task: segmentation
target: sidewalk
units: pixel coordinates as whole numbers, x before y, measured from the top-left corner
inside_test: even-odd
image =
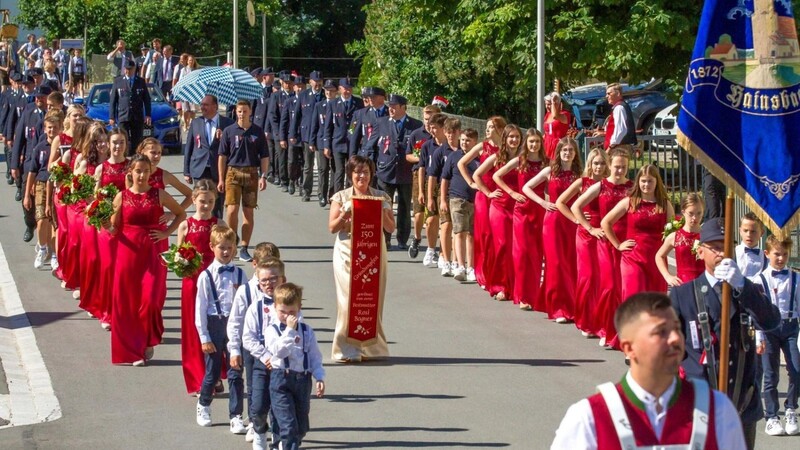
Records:
[[[37,345],[33,330],[23,307],[1,244],[0,247],[0,429],[15,426],[32,424],[56,420],[61,417],[61,408],[55,395],[49,374]]]

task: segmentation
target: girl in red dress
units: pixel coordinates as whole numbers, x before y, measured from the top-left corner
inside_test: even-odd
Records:
[[[60,274],[63,288],[73,291],[73,298],[79,298],[80,269],[79,263],[80,245],[80,232],[84,222],[78,209],[73,205],[59,205],[63,207],[62,215],[63,220],[58,220],[59,228],[63,222],[64,230],[58,232],[63,243],[62,253],[58,254]],[[86,137],[92,121],[85,117],[80,117],[75,122],[71,144],[71,148],[61,147],[61,162],[68,165],[73,172],[77,158],[80,153],[80,143]],[[57,247],[61,247],[60,242]]]
[[[513,300],[522,310],[531,311],[536,303],[540,301],[541,275],[543,259],[542,244],[542,225],[545,210],[522,194],[519,188],[539,173],[545,163],[543,152],[543,136],[538,130],[531,128],[526,131],[525,141],[521,154],[510,161],[496,172],[493,178],[501,189],[514,199],[512,259],[515,273],[514,281]],[[508,173],[516,173],[517,178],[516,187],[513,188],[503,181]],[[538,194],[544,197],[544,185],[540,185]]]
[[[597,239],[580,225],[576,232],[577,280],[575,291],[575,325],[586,336],[592,333],[590,324],[592,320],[593,306],[597,296],[598,279],[602,276],[597,257]],[[565,192],[560,195],[556,202],[559,211],[570,221],[577,224],[576,216],[581,215],[589,221],[591,227],[599,227],[600,223],[599,206],[597,200],[590,202],[581,209],[573,212],[574,200],[579,193],[583,193],[601,180],[609,175],[608,163],[605,158],[605,152],[600,149],[594,149],[588,154],[586,166],[582,177],[574,182]]]
[[[166,293],[166,273],[161,258],[158,243],[167,239],[185,218],[185,212],[175,200],[164,190],[151,187],[148,182],[152,169],[149,158],[136,153],[128,164],[127,181],[131,186],[117,195],[114,201],[115,213],[112,217],[110,231],[117,237],[116,272],[125,276],[115,276],[112,291],[111,359],[113,364],[132,364],[136,366],[144,365],[146,359],[152,358],[154,346],[160,343],[161,337],[157,329],[161,319],[161,310]],[[165,230],[159,225],[164,207],[170,210],[176,217]]]
[[[489,200],[477,187],[467,167],[471,161],[478,157],[481,164],[490,156],[498,151],[502,138],[500,132],[506,127],[506,120],[499,116],[493,116],[486,122],[486,139],[481,143],[477,145],[458,161],[458,168],[464,180],[473,180],[471,187],[477,190],[474,205],[473,240],[473,257],[475,274],[477,282],[482,289],[486,289],[487,283],[486,279],[487,269],[493,267],[492,253],[492,243],[489,222]],[[491,170],[481,179],[490,190],[494,190]]]
[[[196,210],[195,214],[181,223],[177,232],[177,244],[180,245],[184,242],[190,242],[203,256],[203,263],[200,270],[193,276],[182,279],[181,302],[181,350],[183,371],[187,392],[193,394],[199,392],[205,372],[205,363],[204,356],[195,324],[195,304],[197,292],[197,279],[201,271],[205,269],[214,260],[214,254],[210,245],[211,228],[216,224],[225,225],[223,221],[213,217],[212,213],[217,196],[216,186],[211,180],[201,179],[196,182],[192,194],[193,203]]]
[[[598,265],[604,274],[598,279],[598,296],[593,306],[586,305],[592,312],[586,313],[597,321],[586,325],[591,333],[600,337],[600,346],[605,346],[607,337],[612,341],[616,336],[613,321],[614,313],[620,301],[621,289],[620,254],[606,238],[601,227],[592,225],[580,212],[588,204],[597,200],[599,217],[603,217],[627,195],[632,185],[627,176],[630,156],[627,151],[620,149],[613,149],[610,154],[611,175],[588,188],[575,202],[572,208],[574,216],[580,225],[598,240]],[[613,227],[616,236],[623,239],[625,235],[625,221],[618,221]]]
[[[602,219],[601,225],[610,243],[622,253],[620,267],[622,279],[621,297],[623,301],[635,293],[646,291],[666,292],[666,284],[657,267],[654,256],[660,247],[662,232],[666,223],[673,219],[674,211],[660,176],[658,167],[649,163],[640,168],[629,197],[622,200]],[[626,221],[627,235],[625,240],[618,239],[613,229],[613,225],[622,219]]]
[[[545,155],[549,160],[553,160],[556,156],[556,148],[561,139],[567,136],[572,117],[568,111],[562,109],[561,95],[557,92],[552,92],[549,97],[549,102],[546,101],[546,112],[543,125],[545,138],[544,142],[545,146]]]
[[[492,256],[493,264],[486,267],[486,287],[489,294],[499,301],[509,300],[513,298],[514,280],[515,272],[512,257],[513,235],[513,212],[516,201],[509,195],[497,187],[494,181],[494,172],[506,165],[508,161],[516,157],[519,152],[522,138],[521,130],[516,125],[508,124],[503,131],[500,148],[495,154],[488,157],[473,174],[473,179],[479,191],[490,199],[489,212],[489,225],[492,244]],[[518,189],[517,182],[517,174],[508,172],[502,180],[513,190]],[[484,182],[482,176],[492,173],[493,186],[487,186]]]
[[[698,259],[692,251],[695,240],[699,239],[700,226],[704,211],[704,202],[697,193],[690,193],[681,202],[681,211],[684,222],[684,226],[667,236],[664,241],[656,256],[656,263],[660,272],[669,286],[674,287],[693,280],[699,276],[705,270],[703,261]],[[671,275],[668,268],[667,256],[674,248],[677,276]]]
[[[105,330],[110,330],[111,324],[112,302],[112,290],[115,271],[116,240],[106,229],[98,231],[97,243],[99,260],[97,267],[101,268],[96,296],[98,304],[96,306],[97,312],[96,316]],[[113,184],[120,192],[126,189],[125,182],[127,166],[126,154],[128,145],[127,134],[124,130],[115,127],[109,135],[110,157],[95,170],[95,176],[98,181],[97,189]]]
[[[79,262],[80,268],[80,302],[79,306],[92,316],[101,319],[101,299],[99,298],[100,274],[105,268],[99,265],[99,258],[98,235],[97,229],[86,222],[85,209],[90,200],[80,202],[82,224],[80,237],[81,247]],[[109,155],[108,138],[104,124],[96,123],[90,127],[88,134],[89,138],[85,140],[80,155],[77,157],[75,175],[86,174],[95,176],[96,168],[102,165]]]
[[[576,281],[575,224],[559,213],[554,201],[579,177],[582,167],[577,142],[570,138],[563,138],[559,143],[557,149],[557,158],[551,161],[548,167],[544,169],[523,187],[523,192],[532,200],[545,209],[542,234],[545,263],[545,271],[543,288],[544,296],[543,308],[550,319],[554,319],[557,323],[564,323],[574,319],[574,292]],[[546,181],[549,201],[539,195],[536,188]]]
[[[69,154],[72,144],[77,121],[80,118],[85,117],[85,112],[82,106],[78,105],[71,105],[67,110],[64,126],[64,130],[54,139],[51,145],[51,149],[50,158],[48,162],[48,167],[51,167],[61,161],[65,154]],[[53,196],[53,202],[55,213],[56,235],[56,242],[55,249],[51,257],[51,269],[54,276],[63,280],[62,270],[59,265],[59,259],[64,254],[67,241],[67,229],[66,207],[62,204]],[[61,186],[52,186],[52,183],[48,183],[48,196],[57,193]],[[77,157],[77,151],[74,155],[70,153],[69,160],[64,163],[72,166],[73,157]]]

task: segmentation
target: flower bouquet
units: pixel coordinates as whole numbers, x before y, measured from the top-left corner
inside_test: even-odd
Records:
[[[421,150],[422,147],[427,140],[428,139],[423,139],[414,144],[413,149],[413,155],[418,158],[419,158]]]
[[[99,230],[109,221],[114,212],[113,200],[119,192],[119,189],[112,183],[102,187],[96,192],[94,200],[86,207],[86,215],[89,224]]]
[[[50,174],[49,178],[52,183],[57,186],[60,186],[70,181],[73,177],[73,173],[68,165],[60,161],[49,169]]]
[[[666,237],[680,229],[685,225],[685,219],[682,217],[676,217],[670,221],[666,224],[662,233],[662,240],[666,239]]]
[[[202,254],[196,249],[192,243],[185,242],[179,246],[172,244],[167,252],[161,254],[162,261],[170,271],[174,272],[179,278],[186,278],[194,276],[201,268],[203,260]]]
[[[81,201],[92,197],[96,183],[95,178],[87,174],[80,174],[82,175],[73,176],[70,182],[63,185],[58,197],[62,204],[69,205],[75,204]]]

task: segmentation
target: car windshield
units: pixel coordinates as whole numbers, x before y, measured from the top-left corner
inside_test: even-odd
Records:
[[[111,85],[108,85],[99,87],[93,91],[90,104],[92,105],[109,104],[110,102],[110,93]],[[151,99],[151,103],[163,103],[166,101],[161,92],[152,85],[148,85],[149,92]]]

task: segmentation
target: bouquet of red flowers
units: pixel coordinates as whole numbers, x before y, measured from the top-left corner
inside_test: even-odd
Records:
[[[422,147],[427,140],[428,139],[423,139],[414,144],[413,149],[413,155],[418,158],[419,158],[421,150]]]
[[[86,215],[89,224],[100,230],[104,224],[109,221],[114,212],[113,200],[120,191],[113,183],[102,187],[96,192],[94,200],[86,207]]]
[[[170,271],[174,272],[178,277],[183,278],[191,277],[199,271],[203,262],[203,255],[189,242],[185,242],[180,245],[172,244],[167,252],[161,254],[162,261]]]
[[[68,164],[59,161],[49,169],[50,176],[49,180],[57,186],[60,186],[73,179],[73,174]]]
[[[73,176],[70,182],[64,185],[61,190],[67,192],[60,199],[63,204],[70,205],[89,198],[94,194],[94,188],[96,184],[95,178],[87,174],[80,174],[82,175]]]

